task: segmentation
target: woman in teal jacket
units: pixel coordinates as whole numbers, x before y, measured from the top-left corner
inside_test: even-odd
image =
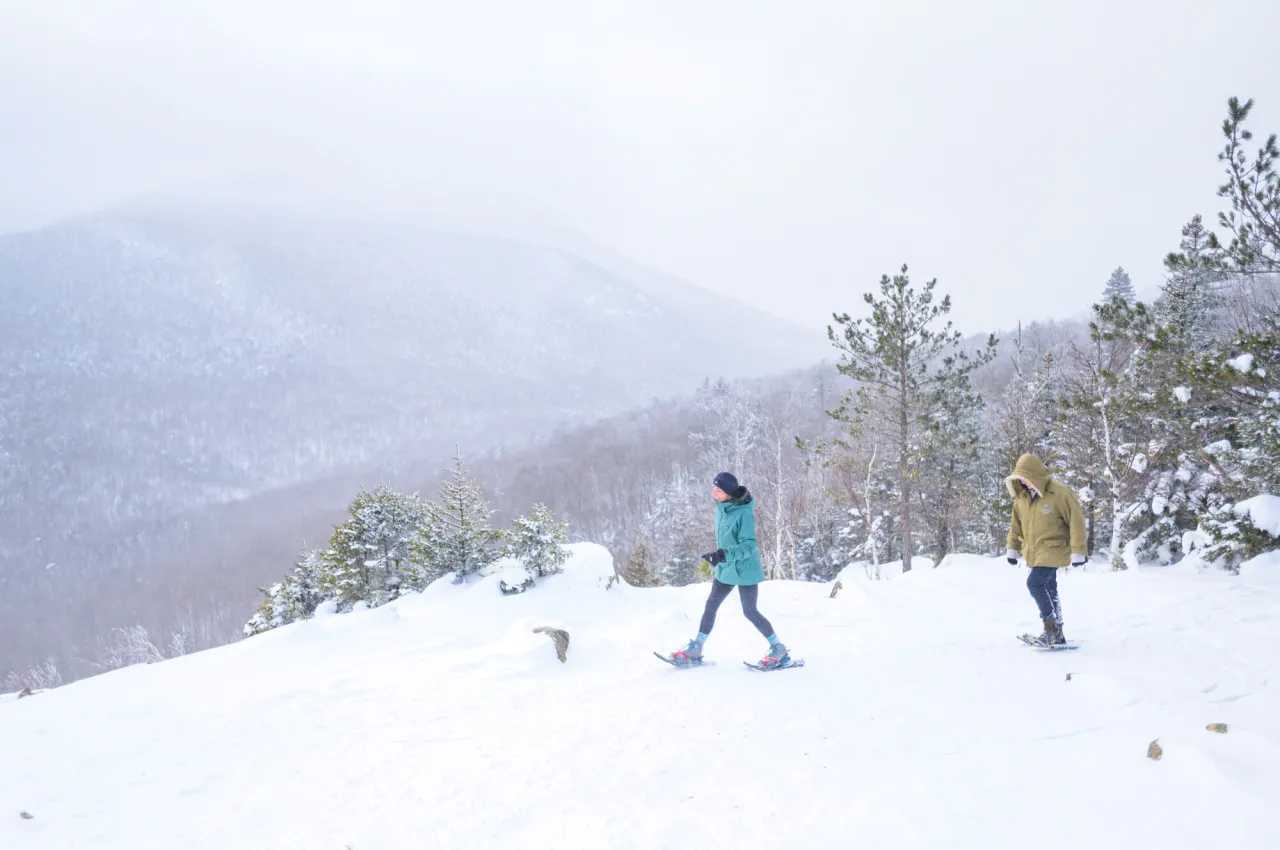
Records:
[[[769,642],[769,651],[760,664],[768,669],[790,662],[787,648],[779,640],[770,623],[757,609],[758,587],[765,578],[756,538],[753,498],[745,486],[741,486],[733,474],[723,471],[714,478],[713,496],[716,501],[716,551],[703,556],[704,560],[715,567],[715,577],[701,620],[699,633],[684,649],[673,653],[670,658],[677,664],[701,664],[704,644],[714,625],[717,610],[736,585],[738,589],[744,614]]]

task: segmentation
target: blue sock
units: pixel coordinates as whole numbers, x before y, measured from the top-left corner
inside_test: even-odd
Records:
[[[708,634],[699,632],[696,637],[695,641],[700,645],[703,645],[709,636]]]
[[[780,642],[775,632],[766,639],[771,647]]]

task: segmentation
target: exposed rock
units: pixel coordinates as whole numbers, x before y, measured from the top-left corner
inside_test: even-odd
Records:
[[[548,635],[553,641],[555,645],[557,656],[561,662],[565,662],[567,650],[569,643],[569,635],[566,631],[546,626],[543,626],[533,629],[533,633],[542,633]]]

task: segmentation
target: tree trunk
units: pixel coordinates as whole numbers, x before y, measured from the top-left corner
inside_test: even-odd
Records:
[[[900,465],[900,485],[902,493],[901,504],[901,529],[902,571],[908,573],[911,569],[912,556],[911,545],[911,510],[909,494],[909,483],[905,459]]]
[[[784,472],[783,465],[783,453],[781,433],[779,429],[775,435],[776,442],[775,449],[776,471],[775,504],[775,523],[774,534],[775,538],[774,555],[774,561],[775,579],[783,577],[783,552],[784,530],[783,497],[782,498]]]
[[[1112,566],[1114,570],[1123,570],[1128,568],[1123,558],[1123,554],[1121,550],[1123,533],[1122,510],[1122,503],[1119,498],[1112,496],[1112,509],[1113,521],[1110,545]]]
[[[1103,404],[1100,406],[1104,454],[1106,465],[1106,473],[1112,510],[1112,530],[1110,544],[1110,560],[1114,570],[1126,569],[1120,549],[1122,537],[1121,506],[1120,493],[1121,487],[1119,474],[1117,472],[1117,462],[1113,455],[1112,437],[1109,418],[1108,398],[1104,395]]]
[[[791,575],[792,580],[798,580],[798,566],[797,545],[795,535],[789,532],[788,538],[790,549]]]
[[[875,461],[878,450],[878,443],[873,448],[872,455],[868,467],[868,472],[864,494],[864,501],[865,519],[868,530],[868,544],[873,565],[876,569],[876,578],[879,579],[879,560],[878,543],[876,539],[875,520],[872,507],[872,490]]]
[[[1096,546],[1097,498],[1097,483],[1091,480],[1086,483],[1090,493],[1094,495],[1089,501],[1086,517],[1087,523],[1087,539],[1086,543],[1087,551],[1086,553],[1091,557],[1096,550]]]
[[[907,362],[905,356],[900,367],[899,426],[900,451],[899,460],[899,474],[901,513],[901,528],[902,568],[903,573],[911,571],[911,515],[909,477],[909,423]]]

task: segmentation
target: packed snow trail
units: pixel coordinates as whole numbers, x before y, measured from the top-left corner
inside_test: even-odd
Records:
[[[682,645],[695,630],[706,588],[604,589],[612,565],[602,548],[578,544],[566,572],[517,597],[500,597],[494,576],[460,587],[447,581],[379,610],[321,617],[226,647],[155,665],[134,667],[21,700],[0,699],[0,847],[26,850],[256,848],[387,850],[394,848],[944,848],[948,850],[1275,847],[1280,785],[1280,559],[1238,577],[1161,572],[1066,574],[1061,581],[1067,636],[1082,643],[1076,653],[1041,653],[1012,639],[1038,626],[1022,570],[999,561],[964,556],[879,583],[847,570],[837,599],[826,585],[770,581],[761,587],[761,605],[806,668],[763,676],[740,665],[763,654],[763,641],[731,605],[724,606],[706,652],[718,665],[678,671],[651,656]],[[549,639],[530,630],[544,623],[569,630],[568,663],[560,664]],[[1165,754],[1160,762],[1146,758],[1147,744],[1158,737]],[[1205,731],[1210,722],[1228,723],[1227,735]]]

